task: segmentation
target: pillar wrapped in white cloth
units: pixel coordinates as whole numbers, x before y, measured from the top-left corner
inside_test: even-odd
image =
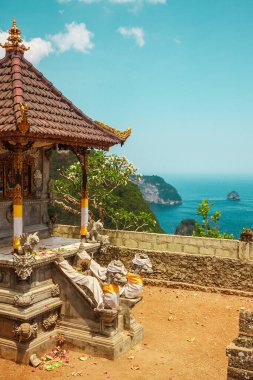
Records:
[[[77,284],[78,285],[83,285],[87,287],[92,292],[97,303],[97,307],[99,308],[103,308],[103,292],[98,281],[95,277],[81,274],[77,271],[69,264],[67,260],[63,260],[59,262],[58,261],[59,268],[60,267],[70,280]]]

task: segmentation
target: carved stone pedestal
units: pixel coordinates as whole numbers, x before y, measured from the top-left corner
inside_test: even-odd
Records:
[[[228,358],[228,367],[227,380],[253,380],[253,313],[245,310],[241,310],[239,320],[239,336],[228,346],[226,351]]]
[[[40,256],[24,257],[6,256],[6,260],[0,258],[0,357],[28,364],[31,355],[36,353],[38,357],[48,351],[56,344],[58,335],[63,336],[66,346],[72,346],[89,354],[115,359],[141,341],[143,334],[143,329],[131,315],[131,309],[140,300],[122,300],[120,310],[97,310],[94,298],[85,287],[80,287],[71,281],[55,262],[57,254],[47,256]],[[66,259],[73,265],[76,252],[63,253]],[[95,248],[91,245],[91,251]]]

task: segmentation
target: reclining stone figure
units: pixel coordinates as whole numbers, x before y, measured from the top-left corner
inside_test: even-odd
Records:
[[[152,266],[151,262],[147,254],[142,253],[140,254],[136,254],[133,260],[132,261],[132,272],[127,273],[127,278],[128,282],[127,283],[121,290],[120,295],[131,299],[141,297],[142,293],[143,283],[143,279],[144,275],[148,275],[153,273]]]
[[[101,266],[93,259],[91,257],[85,250],[78,251],[76,257],[77,265],[81,265],[82,261],[86,260],[89,261],[89,269],[92,274],[93,275],[98,279],[104,282],[106,280],[106,276],[107,268]]]
[[[67,260],[64,259],[63,255],[59,254],[57,258],[57,263],[61,269],[67,276],[70,280],[81,287],[87,288],[93,296],[96,304],[95,306],[98,308],[103,308],[103,294],[99,281],[94,277],[89,275],[85,275],[77,271],[69,264]]]
[[[127,279],[126,277],[127,271],[123,264],[120,260],[112,260],[107,267],[106,280],[103,286],[104,302],[104,307],[111,309],[119,309],[120,293],[120,288],[127,284]]]

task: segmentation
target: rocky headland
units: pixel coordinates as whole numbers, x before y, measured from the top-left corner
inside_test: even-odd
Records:
[[[180,204],[182,203],[182,199],[175,188],[171,185],[165,182],[163,178],[155,175],[151,176],[143,175],[137,184],[140,189],[145,200],[150,203],[163,205],[167,205],[171,206]]]

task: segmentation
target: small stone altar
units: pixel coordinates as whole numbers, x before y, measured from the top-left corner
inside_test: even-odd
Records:
[[[228,365],[227,380],[253,380],[253,312],[246,310],[240,310],[239,321],[239,335],[227,348]]]

